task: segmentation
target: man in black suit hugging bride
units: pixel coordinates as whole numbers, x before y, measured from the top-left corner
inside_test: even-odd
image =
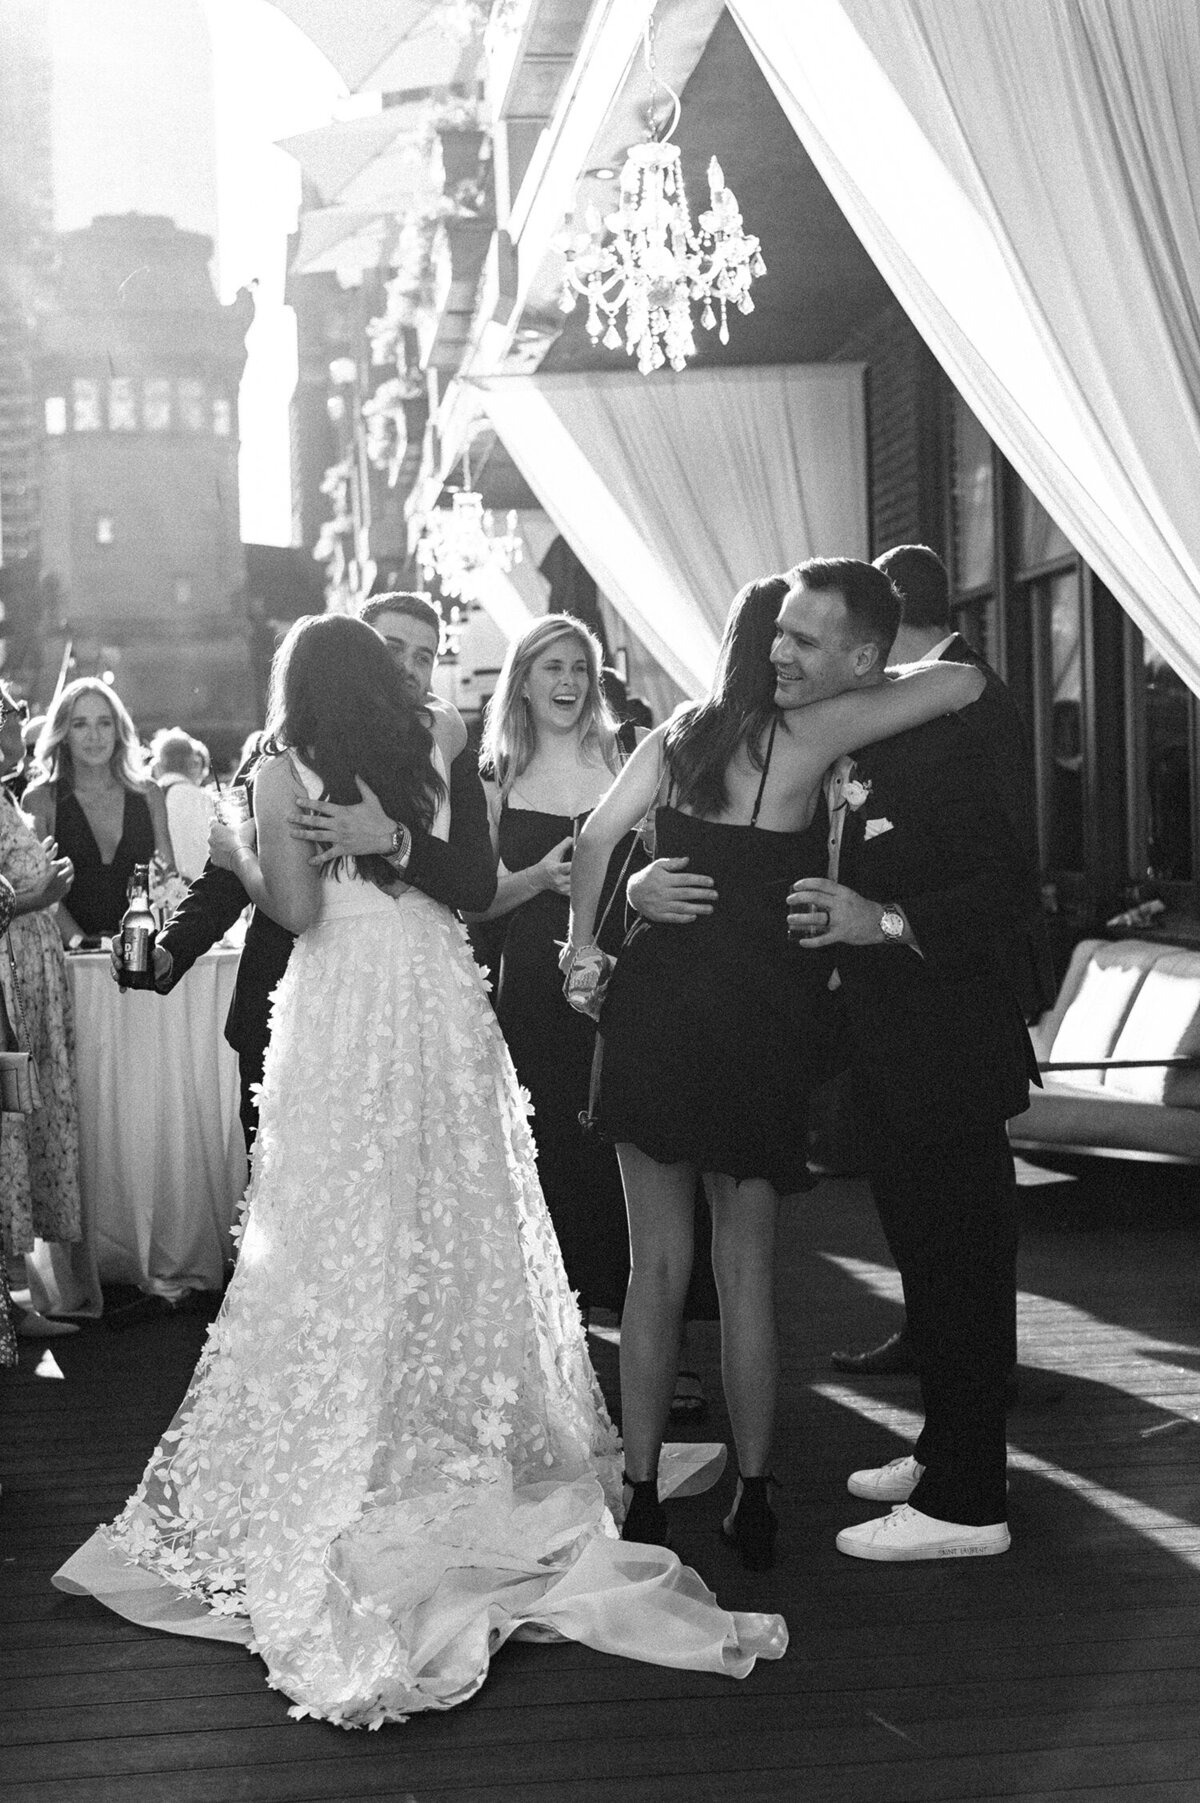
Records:
[[[488,907],[496,887],[496,863],[491,844],[485,798],[475,756],[464,740],[449,769],[450,830],[448,843],[419,828],[401,828],[387,816],[369,788],[360,803],[348,807],[314,802],[293,824],[294,835],[329,848],[326,856],[378,853],[390,857],[398,876],[451,909],[477,911]],[[224,1036],[238,1055],[241,1095],[240,1114],[248,1150],[253,1145],[258,1121],[257,1096],[269,1034],[269,999],[286,970],[295,935],[256,908],[248,928]],[[220,823],[214,827],[214,854],[158,941],[155,955],[156,991],[167,994],[199,958],[238,920],[250,902],[238,876],[226,864],[237,830]],[[394,592],[371,597],[359,615],[383,637],[413,699],[441,707],[429,693],[440,644],[440,617],[428,598],[418,593]],[[238,772],[238,783],[252,784],[257,756]],[[119,941],[115,944],[113,974],[119,976]]]
[[[926,1422],[911,1454],[849,1477],[851,1494],[892,1507],[890,1513],[840,1532],[839,1551],[872,1560],[913,1560],[999,1553],[1007,1550],[1005,1388],[1015,1349],[1016,1189],[1005,1121],[1025,1109],[1037,1068],[1022,1016],[1013,948],[1036,895],[1036,874],[1006,815],[983,736],[971,719],[982,701],[864,749],[835,776],[842,800],[839,878],[802,877],[789,895],[789,927],[805,934],[800,949],[836,947],[857,1110],[867,1140],[871,1187],[903,1284],[909,1326],[920,1368]],[[774,655],[781,709],[805,706],[807,669],[816,651],[838,658],[838,592],[808,588],[801,574],[783,604]],[[857,677],[847,659],[846,687],[882,678],[875,669]]]

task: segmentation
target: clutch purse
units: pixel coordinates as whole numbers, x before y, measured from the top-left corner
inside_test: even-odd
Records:
[[[616,966],[616,959],[596,947],[573,955],[565,971],[564,994],[570,1006],[576,1011],[598,1020],[612,974]]]
[[[36,1066],[31,1053],[21,1050],[0,1050],[0,1115],[31,1114],[41,1105]]]
[[[611,977],[616,967],[616,957],[602,951],[597,943],[590,948],[567,956],[570,948],[565,946],[560,966],[565,978],[563,991],[568,1004],[577,1012],[583,1013],[598,1022]],[[626,879],[639,839],[636,831],[632,837],[618,877],[595,930],[595,941],[599,940],[616,899]]]
[[[12,1115],[32,1113],[42,1105],[36,1064],[31,1053],[21,1047],[9,1016],[2,990],[0,990],[0,1030],[4,1043],[0,1053],[0,1114]],[[9,936],[8,952],[13,981],[14,1005],[19,1014],[20,1007],[15,960]]]

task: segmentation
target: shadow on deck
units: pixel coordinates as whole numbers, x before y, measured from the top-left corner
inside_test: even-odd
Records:
[[[19,1374],[0,1379],[0,1763],[6,1803],[210,1803],[369,1799],[443,1803],[687,1803],[733,1796],[741,1803],[923,1803],[927,1799],[1111,1799],[1113,1803],[1195,1803],[1200,1789],[1200,1324],[1195,1296],[1200,1204],[1195,1174],[1119,1167],[1085,1171],[1080,1183],[1024,1191],[1020,1399],[1010,1418],[1012,1551],[1003,1558],[906,1566],[867,1565],[836,1554],[834,1532],[871,1511],[845,1494],[846,1473],[903,1451],[918,1420],[915,1383],[905,1378],[856,1382],[831,1371],[830,1347],[871,1344],[898,1321],[898,1289],[863,1185],[830,1179],[788,1215],[781,1239],[782,1403],[776,1469],[784,1484],[782,1561],[773,1574],[746,1575],[716,1535],[730,1485],[673,1507],[677,1549],[731,1607],[782,1610],[792,1631],[789,1655],[739,1682],[624,1662],[573,1646],[508,1645],[478,1698],[458,1709],[366,1735],[286,1718],[287,1700],[264,1686],[260,1664],[238,1647],[160,1636],[51,1589],[48,1576],[97,1523],[118,1511],[185,1387],[205,1330],[200,1315],[153,1319],[116,1336],[94,1325],[51,1347],[61,1378],[37,1373],[45,1347],[26,1342]],[[697,1333],[709,1398],[719,1397],[716,1328]],[[608,1395],[616,1400],[616,1353],[598,1340],[594,1356]],[[694,1438],[728,1437],[717,1401]]]

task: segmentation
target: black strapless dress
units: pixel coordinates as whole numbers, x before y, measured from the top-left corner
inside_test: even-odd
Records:
[[[116,934],[127,905],[127,890],[135,865],[152,861],[156,845],[153,822],[145,797],[130,791],[125,792],[122,834],[111,863],[105,864],[89,823],[73,792],[61,782],[57,787],[55,832],[60,855],[71,858],[74,868],[74,880],[64,904],[85,937]]]
[[[562,1252],[570,1284],[590,1306],[621,1309],[628,1280],[629,1261],[625,1209],[619,1170],[612,1147],[583,1132],[578,1115],[587,1108],[596,1029],[592,1021],[572,1010],[563,997],[558,945],[568,937],[569,898],[546,890],[501,918],[505,928],[495,996],[496,1011],[520,1081],[531,1095],[540,1180]],[[504,867],[513,873],[537,863],[555,844],[572,835],[576,823],[569,817],[506,806],[499,817],[499,854]],[[624,932],[624,893],[615,899],[602,936],[606,949],[616,952]],[[614,852],[602,899],[603,908],[618,882],[631,842],[626,838]]]
[[[822,798],[810,827],[796,834],[708,822],[664,805],[656,813],[657,855],[688,857],[690,870],[714,877],[718,899],[713,913],[684,927],[638,922],[620,953],[600,1022],[604,1042],[600,1114],[605,1133],[615,1142],[630,1142],[662,1163],[684,1162],[740,1180],[763,1177],[783,1195],[811,1186],[806,1157],[808,1093],[836,1069],[830,980],[834,956],[788,945],[786,895],[797,877],[826,873],[827,814]]]

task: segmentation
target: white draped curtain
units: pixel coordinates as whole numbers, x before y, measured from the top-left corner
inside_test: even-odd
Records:
[[[780,0],[729,0],[731,10],[810,156],[891,287],[980,421],[1158,650],[1200,692],[1200,113],[1200,6],[1190,0]]]
[[[622,617],[685,693],[697,697],[709,686],[721,631],[731,600],[745,581],[785,569],[811,555],[867,556],[868,533],[864,401],[861,365],[697,369],[649,380],[632,371],[483,378],[479,383],[484,406],[507,450],[554,523]]]

